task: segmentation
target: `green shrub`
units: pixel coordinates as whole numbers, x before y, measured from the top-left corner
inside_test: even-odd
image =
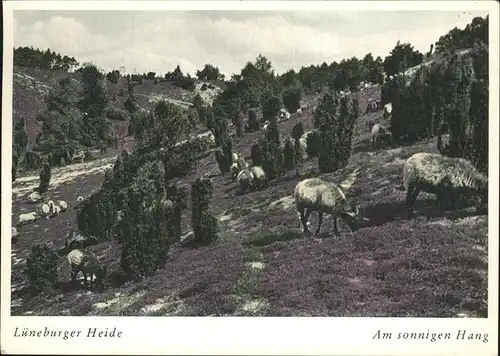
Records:
[[[43,245],[37,244],[31,248],[29,256],[26,261],[26,265],[24,269],[24,273],[28,279],[31,287],[33,288],[36,293],[42,292],[54,287],[58,281],[57,264],[59,256],[45,244]]]
[[[217,239],[218,226],[217,222],[217,218],[208,213],[209,204],[212,197],[213,189],[211,181],[207,179],[199,178],[192,184],[192,225],[196,243],[200,245],[205,245]]]
[[[250,132],[257,131],[260,129],[260,124],[257,116],[257,112],[253,109],[250,109],[248,112],[247,130]]]
[[[132,114],[138,110],[137,105],[132,101],[130,97],[129,97],[125,100],[124,105],[125,109],[130,113]]]
[[[38,189],[38,191],[42,194],[48,191],[49,183],[50,185],[51,172],[51,168],[49,163],[46,159],[42,165],[42,167],[40,173],[40,181]]]
[[[251,153],[252,165],[255,166],[261,166],[263,161],[262,148],[260,144],[258,143],[256,143],[251,146]]]
[[[284,166],[287,170],[291,170],[296,168],[296,151],[294,145],[291,140],[287,140],[287,141],[284,147],[283,152]]]
[[[300,107],[300,101],[302,97],[302,91],[300,87],[298,86],[292,86],[284,89],[282,93],[282,97],[283,103],[286,109],[291,113],[293,113],[297,111]]]
[[[334,93],[327,93],[324,96],[314,115],[314,123],[320,134],[320,145],[318,153],[318,160],[319,168],[322,173],[331,172],[341,168],[345,167],[351,154],[352,136],[355,120],[358,115],[358,103],[354,95],[337,97]]]
[[[277,115],[280,109],[280,101],[279,97],[275,96],[271,96],[264,101],[262,109],[263,116],[263,120],[265,121],[270,120]]]
[[[128,116],[126,112],[122,110],[117,109],[112,107],[108,107],[106,110],[106,117],[111,120],[120,121],[126,121],[128,118]]]

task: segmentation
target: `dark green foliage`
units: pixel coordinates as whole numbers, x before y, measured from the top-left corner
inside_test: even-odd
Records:
[[[94,236],[101,241],[106,241],[112,239],[113,235],[113,229],[115,224],[116,212],[112,192],[107,190],[100,190],[78,205],[77,212],[77,225],[79,230],[89,235]]]
[[[14,66],[30,67],[34,67],[57,70],[66,71],[66,72],[79,66],[79,63],[72,57],[68,57],[67,55],[61,56],[60,54],[50,50],[50,47],[45,51],[25,46],[27,47],[22,47],[14,48]]]
[[[304,130],[302,122],[298,122],[300,123],[295,124],[292,129],[291,135],[295,140],[299,140],[301,136],[305,133]]]
[[[117,84],[120,78],[120,73],[118,70],[114,70],[112,71],[107,73],[106,78],[111,82],[115,84]]]
[[[248,112],[247,130],[250,131],[250,132],[259,130],[260,126],[259,120],[258,120],[256,111],[254,109],[250,109]]]
[[[264,121],[269,120],[270,120],[275,116],[277,115],[280,109],[280,100],[278,96],[272,96],[266,99],[265,99],[262,107],[263,119]]]
[[[124,121],[125,121],[128,119],[128,115],[125,111],[111,107],[108,107],[106,110],[106,117],[111,120]]]
[[[302,97],[302,90],[300,86],[292,86],[285,88],[282,93],[282,100],[285,107],[290,113],[296,112],[300,107],[300,101]]]
[[[398,41],[396,45],[387,57],[385,57],[383,64],[384,70],[387,75],[392,75],[411,67],[418,65],[423,62],[423,54],[413,48],[413,46],[409,43],[404,43],[402,44]]]
[[[451,53],[456,50],[461,49],[472,48],[476,43],[481,42],[488,45],[489,14],[485,18],[479,17],[475,17],[463,30],[456,27],[451,30],[446,34],[440,37],[436,44],[435,52],[444,54]]]
[[[133,114],[136,110],[137,112],[137,108],[136,104],[132,101],[130,97],[129,97],[125,100],[124,105],[125,109],[130,113]]]
[[[236,131],[236,136],[238,137],[242,137],[243,131],[243,118],[241,113],[239,113],[235,116],[234,123]]]
[[[196,243],[200,245],[205,245],[217,239],[218,222],[216,217],[212,215],[208,212],[209,204],[212,197],[213,190],[213,186],[210,180],[201,178],[198,178],[192,185],[192,225]]]
[[[172,214],[169,215],[170,220],[168,223],[168,233],[171,238],[176,242],[180,241],[181,235],[181,219],[182,211],[187,208],[187,204],[188,190],[186,186],[182,186],[178,184],[169,184],[166,191],[167,193],[167,197],[173,204]]]
[[[320,145],[318,155],[318,160],[319,168],[322,173],[332,172],[338,169],[345,167],[351,154],[351,146],[352,134],[355,120],[358,115],[358,103],[354,95],[337,97],[335,94],[327,93],[324,96],[314,115],[314,124],[320,133]]]
[[[152,122],[151,118],[150,118],[148,113],[141,111],[136,111],[131,114],[131,119],[128,128],[128,135],[133,135],[137,137],[140,137],[145,131],[148,127],[147,126],[148,123]]]
[[[40,180],[38,189],[39,193],[43,194],[43,193],[47,192],[50,183],[51,173],[51,168],[49,163],[47,159],[42,165],[40,173]]]
[[[261,147],[260,143],[256,143],[251,146],[251,151],[252,165],[255,166],[261,166],[263,161],[262,147]]]
[[[277,117],[272,117],[270,123],[266,131],[264,139],[259,142],[262,148],[262,167],[265,172],[269,180],[276,178],[282,174],[284,166],[283,157],[281,147],[279,130],[277,124]]]
[[[31,286],[36,293],[42,292],[54,287],[58,281],[57,264],[59,256],[45,244],[43,245],[37,244],[31,248],[29,256],[26,261],[26,265],[24,269],[24,273],[28,279]]]
[[[163,268],[167,259],[168,250],[173,241],[168,235],[168,223],[171,219],[172,209],[171,201],[159,197],[153,200],[148,200],[144,197],[145,192],[135,187],[129,187],[127,194],[127,204],[124,212],[123,225],[121,229],[122,234],[122,244],[121,265],[122,269],[129,280],[138,280],[149,277],[155,274],[157,270]]]
[[[200,90],[202,91],[206,91],[208,87],[206,83],[205,83],[201,86]]]
[[[315,130],[313,133],[307,135],[306,140],[306,151],[307,155],[311,158],[318,157],[321,146],[321,136],[319,131]]]
[[[287,140],[287,141],[284,147],[283,152],[284,165],[285,169],[290,170],[291,170],[296,168],[296,151],[294,145],[291,140]]]
[[[215,150],[215,157],[220,171],[222,175],[230,171],[230,167],[232,163],[232,140],[230,137],[226,137],[222,143],[220,150]]]
[[[227,136],[228,126],[228,122],[226,118],[220,116],[216,116],[214,126],[212,131],[214,135],[215,138],[215,142],[216,146],[221,146]]]
[[[391,131],[395,142],[404,143],[410,143],[427,137],[438,136],[438,148],[442,154],[454,157],[461,157],[469,159],[481,170],[487,171],[488,153],[488,119],[488,47],[480,41],[474,45],[470,53],[453,53],[435,62],[428,68],[424,67],[419,69],[410,80],[406,78],[397,78],[394,82],[391,97],[393,109],[391,120]],[[443,143],[443,134],[449,134],[448,143]]]
[[[205,64],[203,69],[201,71],[199,70],[196,71],[196,75],[200,81],[201,80],[205,81],[212,80],[223,80],[224,76],[224,75],[220,73],[219,68],[210,64]]]

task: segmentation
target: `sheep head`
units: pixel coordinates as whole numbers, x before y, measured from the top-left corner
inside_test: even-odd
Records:
[[[359,229],[359,225],[360,215],[359,206],[355,204],[354,208],[352,208],[348,205],[346,205],[346,209],[342,212],[342,216],[347,224],[351,230],[351,231],[355,231]]]

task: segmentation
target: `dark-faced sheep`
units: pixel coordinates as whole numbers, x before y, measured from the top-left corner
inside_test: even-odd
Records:
[[[372,145],[375,148],[379,148],[382,142],[386,142],[384,143],[389,144],[392,142],[392,136],[390,131],[380,124],[374,124],[371,129]]]
[[[480,195],[482,205],[487,201],[488,187],[488,178],[474,167],[470,161],[462,158],[453,158],[433,153],[417,153],[412,156],[405,162],[403,170],[403,183],[406,190],[406,203],[409,217],[412,217],[414,205],[416,199],[421,191],[437,195],[436,203],[441,206],[445,201],[450,204],[453,209],[455,206],[455,200],[457,196],[476,195]]]
[[[322,222],[323,214],[328,214],[332,216],[334,220],[334,234],[338,236],[337,219],[339,216],[346,222],[352,231],[357,230],[357,221],[359,217],[359,210],[357,206],[353,208],[347,201],[345,194],[337,185],[331,182],[325,181],[319,178],[311,178],[303,180],[296,185],[294,192],[295,205],[298,213],[305,233],[309,233],[307,225],[307,221],[312,211],[317,211],[319,216],[317,229],[314,234],[317,235],[320,231]]]
[[[251,188],[254,182],[254,177],[252,172],[248,169],[243,169],[238,173],[237,180],[240,187],[240,191],[242,195],[246,190]]]
[[[68,255],[68,261],[71,268],[71,274],[72,282],[75,283],[78,272],[82,272],[84,277],[84,283],[87,284],[87,276],[90,276],[90,286],[94,281],[94,274],[100,283],[102,283],[106,277],[107,271],[107,266],[102,266],[99,262],[97,256],[93,253],[85,249],[73,249]]]

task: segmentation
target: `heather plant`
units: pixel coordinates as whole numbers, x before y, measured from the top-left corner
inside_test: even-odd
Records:
[[[217,218],[208,212],[210,200],[212,198],[213,188],[211,181],[207,179],[199,178],[192,184],[192,225],[196,243],[202,245],[207,244],[217,239],[217,232],[218,228],[217,223]]]
[[[57,263],[59,256],[45,244],[43,245],[37,244],[31,248],[30,253],[26,261],[26,265],[24,269],[24,273],[28,279],[29,282],[35,293],[39,293],[47,290],[53,288],[58,281],[57,267]]]

